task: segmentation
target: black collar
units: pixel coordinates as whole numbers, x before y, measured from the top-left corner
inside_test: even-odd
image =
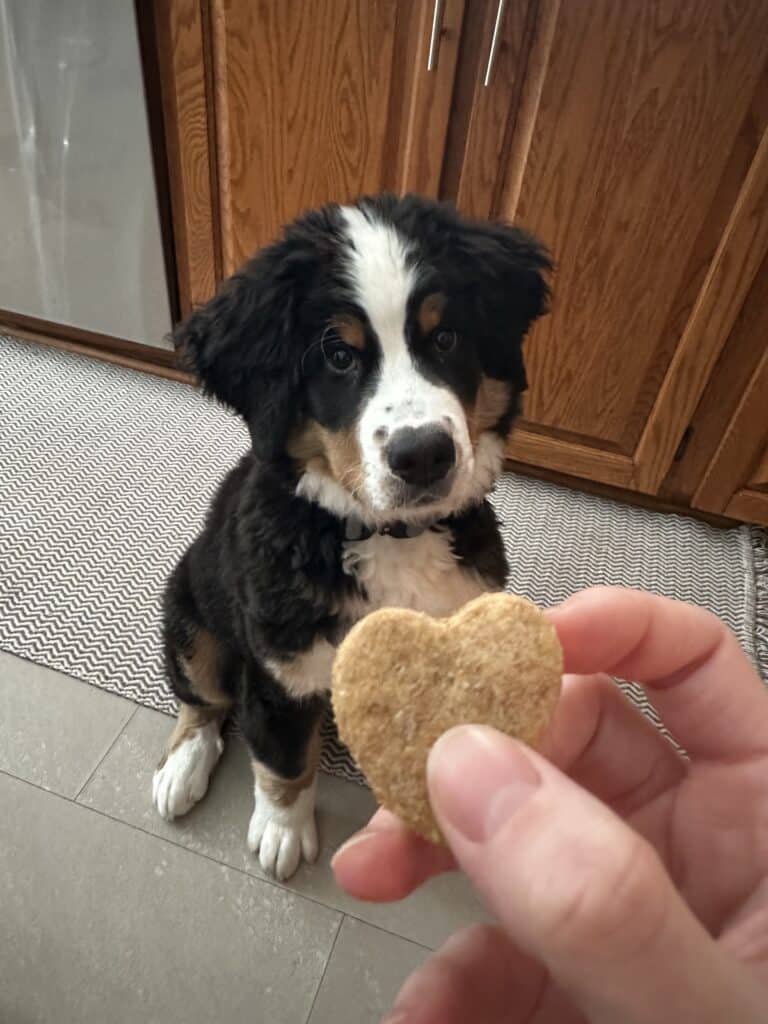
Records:
[[[405,539],[417,537],[429,530],[437,530],[446,524],[448,520],[440,520],[422,525],[411,524],[401,521],[394,521],[375,528],[369,526],[355,516],[349,516],[344,521],[344,540],[357,541],[367,540],[375,534],[392,537],[394,539]]]

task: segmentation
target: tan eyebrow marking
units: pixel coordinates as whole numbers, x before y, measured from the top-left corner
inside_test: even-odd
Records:
[[[360,320],[353,316],[348,314],[341,314],[333,317],[331,322],[341,338],[346,344],[359,350],[365,349],[365,331],[363,325]]]
[[[446,296],[442,293],[431,293],[423,299],[420,305],[417,315],[418,322],[421,329],[424,334],[428,334],[432,331],[440,324],[446,303]]]

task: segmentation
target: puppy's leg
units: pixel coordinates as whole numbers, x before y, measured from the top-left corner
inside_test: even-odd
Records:
[[[207,790],[210,776],[223,750],[223,741],[221,737],[221,726],[224,716],[221,710],[207,706],[181,705],[176,725],[168,741],[165,752],[153,776],[152,792],[154,805],[161,817],[170,820],[185,814],[204,796]]]
[[[254,778],[254,810],[249,824],[247,841],[249,849],[258,856],[263,870],[281,880],[289,878],[297,869],[301,860],[312,863],[316,860],[318,852],[318,839],[315,818],[316,775],[320,743],[318,725],[306,739],[303,770],[296,776],[285,776],[254,756],[252,763]]]
[[[185,584],[183,560],[169,582],[165,608],[165,651],[166,669],[171,686],[181,703],[178,719],[153,778],[153,802],[159,814],[167,821],[184,814],[205,795],[211,773],[222,752],[221,725],[232,702],[224,688],[228,660],[213,634],[201,627],[196,618],[188,589]]]
[[[317,766],[320,750],[319,726],[326,704],[318,692],[302,697],[292,697],[270,672],[260,668],[247,683],[238,712],[241,729],[251,749],[254,778],[254,809],[248,831],[248,847],[258,855],[262,869],[282,880],[292,876],[302,859],[313,863],[319,851],[314,811]]]

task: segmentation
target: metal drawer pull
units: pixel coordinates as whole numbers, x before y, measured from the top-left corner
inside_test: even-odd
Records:
[[[490,85],[492,77],[500,40],[502,23],[507,0],[498,0],[497,10],[496,15],[490,49],[483,83],[486,88]]]
[[[440,45],[444,0],[434,0],[432,24],[427,65],[427,71],[432,71],[436,69]]]

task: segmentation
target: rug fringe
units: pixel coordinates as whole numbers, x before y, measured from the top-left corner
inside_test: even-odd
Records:
[[[755,651],[758,669],[764,680],[768,681],[768,531],[760,527],[753,526],[749,528],[752,546],[755,586]]]

